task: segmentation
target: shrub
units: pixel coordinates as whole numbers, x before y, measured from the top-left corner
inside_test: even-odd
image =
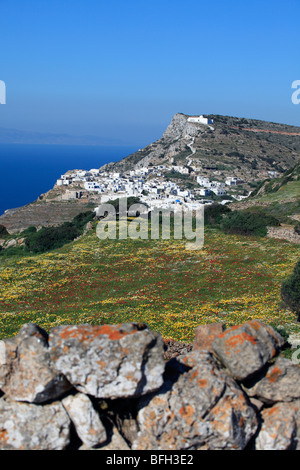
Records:
[[[83,229],[87,223],[94,219],[95,215],[95,212],[93,211],[86,211],[88,212],[83,212],[77,215],[73,218],[72,224],[80,230],[84,230]]]
[[[299,321],[300,319],[300,259],[296,264],[294,268],[293,273],[282,283],[281,292],[281,297],[284,303],[292,312],[296,313]]]
[[[211,205],[207,205],[204,210],[204,220],[205,224],[212,225],[218,225],[220,224],[222,220],[224,215],[230,213],[231,211],[228,206],[216,203]]]
[[[9,235],[9,234],[5,226],[1,225],[0,226],[0,238],[3,237],[5,237]]]
[[[66,223],[62,225],[57,227],[44,227],[39,231],[33,234],[25,240],[26,247],[32,252],[35,253],[40,253],[59,248],[65,244],[73,240],[81,234],[80,230],[71,223]]]
[[[28,228],[21,232],[22,237],[23,236],[27,236],[31,234],[36,232],[37,230],[35,226],[29,226]]]
[[[26,246],[14,246],[16,247],[11,247],[4,249],[1,246],[0,249],[0,256],[6,258],[15,256],[18,257],[22,257],[22,256],[30,254]]]
[[[300,235],[300,223],[296,223],[298,224],[294,227],[294,231],[299,235]]]
[[[265,214],[261,212],[239,211],[235,211],[225,216],[221,223],[221,227],[224,232],[236,234],[248,235],[267,236],[267,226],[277,226],[281,224],[277,219],[272,216]]]

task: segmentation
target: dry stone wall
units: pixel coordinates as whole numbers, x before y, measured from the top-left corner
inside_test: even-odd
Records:
[[[271,238],[283,239],[293,243],[300,244],[300,235],[296,233],[293,227],[292,226],[290,227],[268,227],[268,232],[267,236]]]
[[[36,324],[25,324],[15,337],[0,341],[0,449],[37,450],[130,450],[134,451],[153,450],[281,450],[300,449],[300,367],[280,354],[284,344],[283,338],[271,327],[259,321],[250,321],[239,326],[226,329],[220,324],[201,326],[196,329],[193,347],[186,345],[181,349],[173,344],[175,353],[171,354],[171,342],[164,342],[160,335],[143,324],[132,323],[113,325],[64,325],[53,328],[48,334]]]

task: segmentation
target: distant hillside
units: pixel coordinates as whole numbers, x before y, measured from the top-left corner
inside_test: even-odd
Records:
[[[213,127],[188,121],[189,116],[179,113],[174,116],[170,124],[161,138],[155,142],[116,163],[111,163],[104,166],[108,169],[123,171],[144,166],[166,164],[188,165],[200,170],[203,175],[213,176],[212,174],[224,177],[235,175],[246,181],[260,181],[267,178],[269,171],[282,174],[300,160],[300,127],[286,125],[250,119],[216,115],[207,116],[214,121]]]

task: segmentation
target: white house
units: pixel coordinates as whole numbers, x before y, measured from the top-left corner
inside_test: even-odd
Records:
[[[88,172],[90,173],[94,176],[99,176],[100,172],[99,169],[92,169]]]
[[[215,188],[211,188],[211,191],[218,196],[222,196],[227,194],[226,190],[222,189],[224,188],[217,187]]]
[[[72,182],[72,180],[70,179],[69,179],[62,178],[58,179],[56,183],[58,187],[59,186],[63,186],[61,185],[67,186],[71,184]]]
[[[197,179],[197,183],[201,186],[206,186],[209,182],[209,178],[200,176],[198,176]]]
[[[172,169],[176,172],[178,172],[182,174],[189,174],[189,169],[182,166],[172,166]]]
[[[85,182],[84,184],[84,188],[89,191],[98,191],[98,192],[100,191],[100,187],[98,182],[95,182],[91,181],[89,182]]]
[[[209,189],[205,188],[201,188],[201,189],[197,191],[200,196],[209,196],[211,192]]]
[[[236,177],[228,177],[225,182],[226,184],[226,185],[230,186],[234,186],[241,183],[242,181]]]

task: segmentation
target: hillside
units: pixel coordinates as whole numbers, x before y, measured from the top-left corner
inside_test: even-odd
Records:
[[[246,209],[259,207],[263,207],[265,211],[279,219],[283,223],[287,223],[294,224],[300,221],[300,162],[292,168],[286,171],[280,178],[268,179],[262,182],[250,196],[250,197],[243,201],[231,205],[231,209]]]
[[[276,172],[280,174],[293,166],[300,158],[300,127],[286,125],[256,120],[216,115],[206,116],[214,121],[213,127],[188,121],[189,116],[178,113],[173,118],[162,138],[133,154],[116,163],[105,165],[106,170],[123,171],[144,166],[174,163],[178,165],[188,165],[193,168],[200,170],[201,174],[210,176],[213,174],[222,177],[234,175],[246,181],[255,181],[265,179],[269,171]]]
[[[4,225],[10,233],[17,233],[31,226],[39,227],[44,226],[54,226],[59,225],[65,222],[69,222],[77,215],[83,212],[93,209],[95,205],[83,201],[71,202],[56,202],[39,200],[21,207],[5,212],[0,218],[0,225]]]
[[[215,115],[207,116],[214,124],[208,125],[191,121],[188,115],[177,113],[164,133],[162,138],[118,162],[106,164],[100,168],[100,179],[88,172],[87,179],[75,178],[68,186],[57,184],[31,204],[8,212],[0,217],[0,223],[12,232],[24,229],[30,225],[47,226],[66,221],[71,221],[75,215],[88,208],[95,207],[101,203],[103,195],[111,199],[124,196],[133,189],[135,197],[149,191],[149,185],[159,187],[167,182],[176,185],[176,194],[191,192],[195,201],[202,197],[197,177],[212,179],[217,184],[223,184],[225,198],[231,201],[244,197],[257,190],[266,179],[284,177],[284,173],[294,167],[300,160],[300,127],[235,117]],[[297,197],[298,182],[289,181],[287,191],[280,189],[280,204],[294,202],[288,199]],[[147,167],[147,174],[139,181],[138,175],[134,181],[129,170],[138,170]],[[101,191],[88,190],[84,183],[88,181],[93,181],[102,187]],[[234,177],[238,179],[239,184],[225,188],[225,181]],[[115,173],[122,173],[115,186],[112,175]],[[106,175],[111,176],[111,185],[107,191]],[[64,176],[69,180],[74,170],[70,169]],[[208,196],[216,201],[221,200],[213,194]],[[289,215],[299,212],[296,206]],[[145,192],[139,184],[148,185]],[[270,190],[264,197],[270,198]],[[261,191],[257,196],[262,197]]]

